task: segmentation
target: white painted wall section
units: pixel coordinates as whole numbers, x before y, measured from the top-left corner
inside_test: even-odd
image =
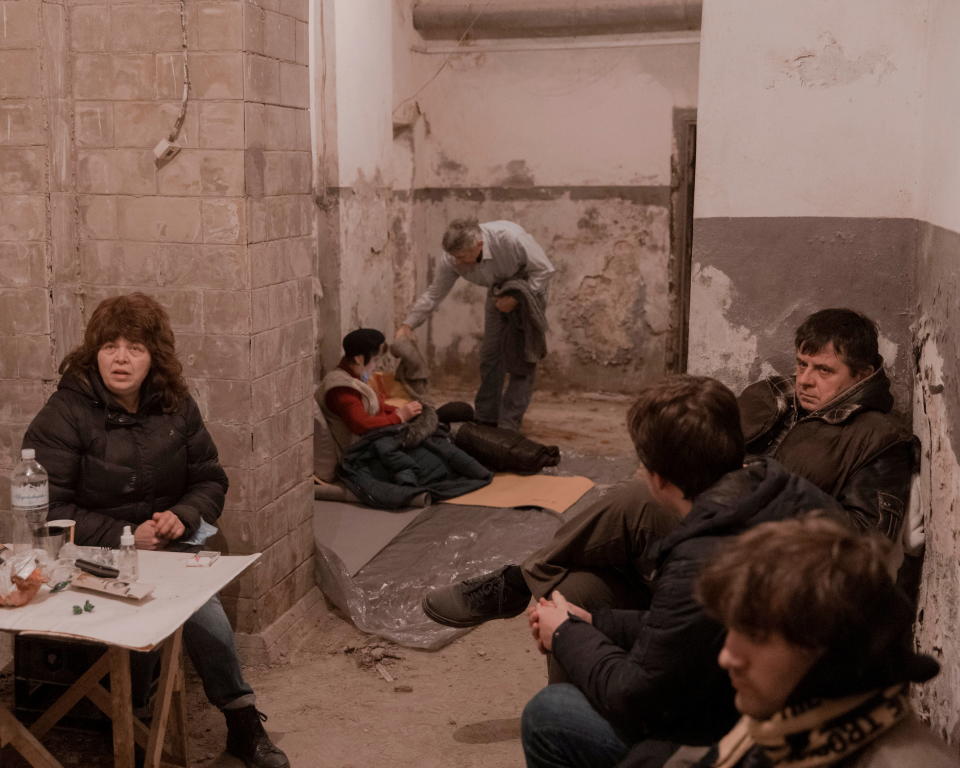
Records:
[[[735,216],[807,216],[912,217],[918,214],[920,139],[927,3],[902,0],[808,0],[728,0],[704,3],[700,66],[700,98],[697,183],[695,215],[699,218]],[[945,33],[941,42],[946,54],[952,39]]]
[[[391,108],[393,97],[393,32],[392,5],[390,0],[336,0],[334,18],[336,42],[336,97],[339,173],[339,185],[351,186],[362,178],[372,180],[389,168],[392,140]]]
[[[922,206],[919,218],[953,231],[960,232],[960,57],[957,53],[957,42],[960,38],[960,4],[953,0],[932,0],[930,7],[928,37],[928,58],[926,64],[925,100],[923,115]]]
[[[688,43],[645,47],[520,50],[492,50],[452,55],[446,67],[418,97],[431,129],[424,146],[418,148],[417,184],[426,187],[471,186],[669,185],[673,107],[695,107],[697,95],[698,44]],[[433,72],[444,62],[443,54],[417,54],[429,64],[420,69]]]

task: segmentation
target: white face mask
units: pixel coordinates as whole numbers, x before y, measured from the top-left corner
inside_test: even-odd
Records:
[[[375,357],[370,360],[370,362],[362,369],[359,379],[365,383],[369,381],[377,365],[378,359]]]

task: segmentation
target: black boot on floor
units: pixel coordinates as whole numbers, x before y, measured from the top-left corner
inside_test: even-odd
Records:
[[[506,565],[492,572],[431,591],[422,598],[421,605],[426,615],[435,622],[448,626],[460,628],[476,626],[490,620],[512,618],[522,613],[530,602],[531,593],[524,580],[519,565]]]
[[[227,745],[227,752],[243,761],[248,768],[289,768],[289,762],[283,751],[273,744],[263,727],[262,722],[267,720],[267,716],[260,712],[253,706],[249,706],[232,710],[224,710],[228,730]]]

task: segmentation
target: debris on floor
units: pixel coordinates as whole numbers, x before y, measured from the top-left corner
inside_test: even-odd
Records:
[[[346,645],[341,650],[342,654],[353,655],[359,669],[374,669],[390,683],[393,678],[388,675],[384,675],[386,665],[394,664],[404,658],[399,652],[398,648],[393,644],[376,637],[370,637],[363,645]]]

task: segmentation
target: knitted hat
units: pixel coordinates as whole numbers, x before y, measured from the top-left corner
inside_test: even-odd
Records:
[[[385,335],[377,329],[361,328],[347,333],[342,342],[345,355],[350,359],[361,354],[366,362],[374,356],[379,353],[382,346],[385,342]]]

